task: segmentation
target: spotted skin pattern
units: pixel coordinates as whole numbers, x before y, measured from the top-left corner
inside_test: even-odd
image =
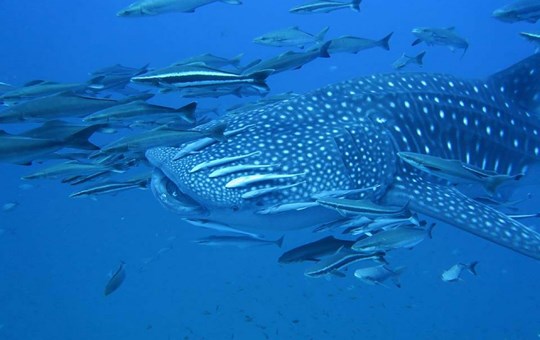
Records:
[[[540,149],[540,123],[533,114],[540,92],[540,56],[536,55],[484,80],[464,80],[449,75],[418,73],[400,73],[370,76],[327,86],[315,91],[234,115],[228,115],[198,128],[203,129],[226,122],[228,131],[246,128],[222,142],[211,143],[197,152],[175,159],[184,146],[150,149],[147,153],[148,160],[177,186],[181,192],[197,201],[209,211],[222,211],[211,217],[220,222],[248,227],[275,229],[283,221],[277,214],[251,218],[259,211],[282,204],[315,202],[313,196],[322,192],[378,186],[375,192],[357,194],[355,198],[369,197],[379,203],[394,205],[410,204],[411,209],[431,216],[529,256],[540,259],[540,234],[495,210],[472,200],[456,190],[420,173],[399,159],[396,152],[405,151],[428,154],[449,159],[457,159],[477,167],[503,174],[526,173],[529,166],[538,161]],[[291,227],[307,227],[316,220],[321,223],[341,218],[308,204],[309,208],[288,213],[287,220]],[[275,175],[302,174],[294,177],[278,176],[274,179],[236,188],[225,188],[231,180],[257,174],[271,174]],[[238,170],[219,177],[208,177],[216,169],[239,165]],[[250,199],[243,199],[251,191],[259,192],[263,189],[269,189],[266,194]],[[200,167],[206,162],[213,162],[219,166]],[[202,170],[190,173],[196,165]],[[233,159],[224,164],[218,159]],[[257,168],[251,165],[272,165]],[[249,157],[234,157],[254,153]]]

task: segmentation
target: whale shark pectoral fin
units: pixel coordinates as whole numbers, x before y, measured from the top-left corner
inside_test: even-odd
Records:
[[[420,177],[403,178],[395,183],[385,195],[384,200],[390,204],[403,204],[409,202],[410,210],[427,215],[471,233],[520,253],[540,260],[540,233],[522,224],[503,213],[468,197],[451,187],[432,183]]]

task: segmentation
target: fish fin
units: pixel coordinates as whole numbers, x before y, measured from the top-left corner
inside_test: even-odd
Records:
[[[232,65],[236,67],[238,66],[240,62],[244,55],[244,53],[242,52],[230,59],[231,66]]]
[[[421,66],[423,66],[423,59],[426,53],[427,52],[423,51],[419,53],[415,58],[416,63]]]
[[[535,54],[491,76],[488,81],[495,89],[500,90],[505,97],[528,110],[538,110],[540,106],[540,54]]]
[[[83,129],[80,131],[67,137],[64,139],[65,147],[68,147],[85,150],[99,150],[100,148],[88,140],[95,132],[107,124],[95,124]]]
[[[266,69],[264,70],[256,71],[247,75],[247,77],[252,78],[255,82],[256,85],[268,91],[269,89],[268,85],[266,83],[266,79],[276,70],[272,69]]]
[[[183,118],[190,123],[194,123],[195,121],[195,117],[194,115],[197,107],[197,103],[196,102],[192,102],[179,108],[175,110],[176,112],[181,113]]]
[[[35,86],[35,85],[47,83],[47,81],[43,80],[33,80],[31,81],[30,81],[24,84],[23,87]]]
[[[384,253],[380,253],[376,254],[376,257],[372,260],[375,262],[382,265],[387,265],[390,263],[386,260],[385,255],[387,255],[383,252]]]
[[[123,104],[130,103],[138,101],[143,101],[143,102],[155,96],[153,93],[148,92],[145,92],[141,93],[126,97],[119,100],[118,101],[119,104]]]
[[[330,46],[332,41],[330,40],[329,40],[320,47],[319,52],[319,57],[324,58],[329,58],[330,56],[329,52],[328,54],[328,49]]]
[[[415,40],[411,43],[411,46],[414,46],[420,44],[423,40],[419,38]]]
[[[143,8],[142,10],[141,8],[141,13],[145,15],[155,15],[159,14],[158,12],[150,10],[147,8]]]
[[[227,125],[223,123],[218,123],[212,127],[207,130],[205,130],[206,136],[212,138],[218,141],[224,141],[225,137],[224,133],[227,127]]]
[[[246,71],[260,63],[263,60],[261,59],[256,59],[247,64],[242,68],[242,72]]]
[[[469,45],[467,44],[463,50],[463,52],[460,58],[461,59],[464,57],[468,49]]]
[[[284,239],[284,235],[282,236],[278,239],[275,242],[276,245],[280,248],[282,248],[283,243]]]
[[[518,181],[524,177],[524,173],[520,173],[518,174],[509,176],[503,175],[496,175],[488,177],[483,184],[485,188],[489,193],[494,194],[495,194],[497,190],[501,185],[509,182],[510,181]]]
[[[242,3],[242,1],[240,0],[219,0],[222,2],[228,4],[237,5],[241,5]]]
[[[355,11],[359,12],[360,10],[360,6],[361,0],[352,0],[351,4],[351,8]]]
[[[329,29],[329,26],[325,26],[315,37],[315,40],[318,41],[323,41],[325,36]]]
[[[503,213],[478,202],[462,194],[454,188],[429,182],[420,177],[408,176],[398,181],[389,189],[384,198],[387,203],[394,204],[403,204],[409,201],[409,206],[412,211],[430,216],[495,243],[536,259],[540,259],[540,234]]]
[[[477,266],[479,262],[478,261],[474,261],[467,265],[467,268],[471,274],[475,275],[476,276],[478,275],[476,270],[476,266]]]
[[[427,229],[427,234],[430,239],[434,238],[432,236],[432,234],[433,229],[436,225],[436,223],[432,223]]]
[[[380,40],[378,41],[378,45],[382,47],[382,48],[386,50],[390,50],[390,47],[389,42],[394,32],[392,32]]]

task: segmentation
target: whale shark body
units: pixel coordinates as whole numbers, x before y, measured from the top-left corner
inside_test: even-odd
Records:
[[[282,230],[309,227],[344,218],[338,211],[317,204],[317,198],[337,196],[369,200],[381,206],[408,207],[411,211],[429,216],[536,259],[540,259],[540,234],[500,211],[474,200],[446,182],[411,166],[398,157],[398,152],[414,152],[462,162],[493,173],[510,175],[520,173],[531,175],[540,155],[540,123],[535,114],[540,98],[540,55],[535,55],[483,80],[465,80],[450,75],[421,73],[398,73],[368,76],[327,86],[307,94],[293,96],[280,102],[222,117],[197,128],[208,129],[219,124],[226,124],[225,140],[218,141],[208,138],[175,147],[159,147],[148,150],[146,156],[155,169],[152,181],[153,192],[162,203],[186,218],[199,218],[243,229]]]

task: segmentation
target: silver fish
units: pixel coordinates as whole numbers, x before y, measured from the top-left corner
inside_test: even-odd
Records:
[[[194,123],[195,119],[194,115],[197,105],[195,102],[182,106],[176,109],[158,105],[150,104],[140,100],[139,100],[128,103],[117,105],[106,109],[95,112],[83,118],[83,121],[88,122],[102,122],[123,121],[142,116],[152,117],[152,119],[156,119],[159,117],[177,117],[182,119],[189,123]]]
[[[227,232],[236,234],[240,234],[259,239],[263,239],[265,235],[255,233],[247,232],[242,230],[236,229],[228,225],[220,224],[210,221],[202,219],[191,219],[187,218],[183,220],[197,227],[205,228],[206,229],[210,229],[222,232]]]
[[[327,197],[329,198],[321,198],[316,201],[323,206],[334,209],[343,214],[356,214],[367,217],[393,216],[398,215],[402,215],[406,210],[406,206],[400,207],[389,207],[376,204],[367,199],[353,200],[349,199],[333,198]]]
[[[109,281],[108,281],[104,290],[104,295],[107,296],[109,295],[115,291],[121,286],[124,281],[126,277],[125,266],[125,262],[122,261],[119,267],[115,272],[110,275]]]
[[[301,30],[298,26],[293,26],[286,28],[270,32],[253,39],[253,42],[264,45],[279,47],[296,47],[303,48],[307,45],[319,43],[322,43],[326,34],[330,27],[323,28],[318,34],[314,35]]]
[[[279,263],[290,263],[308,261],[318,262],[323,257],[334,254],[342,247],[349,248],[354,244],[354,241],[338,239],[332,236],[329,236],[294,248],[282,254],[278,260]]]
[[[13,105],[25,100],[69,91],[78,92],[84,92],[87,88],[89,84],[81,83],[59,83],[50,81],[36,80],[27,83],[20,87],[4,93],[0,95],[0,102],[2,102],[6,105]]]
[[[233,188],[240,188],[248,186],[251,186],[256,183],[266,181],[294,178],[299,176],[303,176],[307,173],[303,172],[301,173],[282,174],[276,173],[269,173],[253,175],[245,176],[238,177],[231,180],[225,184],[225,187],[230,189]]]
[[[4,131],[0,130],[0,162],[5,162],[23,165],[30,165],[33,161],[51,158],[53,158],[54,152],[66,147],[80,147],[83,149],[91,148],[91,144],[87,138],[94,132],[86,130],[60,139],[36,138],[10,135]]]
[[[240,248],[245,248],[258,246],[275,245],[281,248],[284,238],[284,236],[276,240],[268,240],[254,237],[245,235],[247,236],[211,236],[204,238],[196,240],[194,242],[201,245],[218,246],[232,246]]]
[[[358,37],[350,36],[343,36],[338,38],[332,39],[328,50],[330,54],[337,53],[351,53],[355,54],[361,51],[372,48],[379,47],[385,50],[390,50],[389,41],[393,34],[393,32],[379,40],[375,40]]]
[[[372,260],[378,262],[386,263],[384,257],[384,253],[363,254],[355,252],[348,248],[342,247],[333,255],[322,260],[312,267],[307,269],[304,273],[307,276],[313,278],[317,278],[325,276],[338,274],[338,277],[341,269],[345,268],[351,264],[361,261]]]
[[[492,13],[493,17],[499,20],[504,22],[513,23],[521,21],[525,21],[531,23],[536,23],[540,17],[540,1],[536,0],[515,0],[509,4],[497,9]]]
[[[244,55],[245,54],[241,53],[231,58],[227,58],[214,55],[209,53],[199,55],[190,57],[180,60],[170,66],[176,66],[200,63],[212,68],[220,68],[228,66],[232,66],[238,69],[241,60]]]
[[[446,46],[453,52],[457,49],[463,49],[463,55],[467,50],[469,46],[467,41],[455,32],[455,27],[440,28],[424,27],[413,28],[412,33],[418,38],[412,42],[413,46],[423,42],[430,46],[437,45]]]
[[[245,73],[259,72],[263,70],[269,69],[273,70],[272,74],[275,74],[289,70],[293,70],[298,69],[318,58],[329,58],[328,49],[331,43],[330,40],[319,47],[309,49],[304,52],[299,52],[289,51],[272,58],[262,61],[243,71]]]
[[[349,8],[355,11],[360,11],[360,6],[361,0],[353,0],[349,2],[329,1],[320,0],[316,0],[290,9],[289,12],[297,14],[327,13],[332,12],[336,10]]]
[[[415,64],[421,66],[423,66],[423,59],[426,53],[427,52],[423,51],[421,52],[415,56],[408,56],[407,54],[403,53],[397,60],[393,62],[392,67],[397,70],[403,69],[404,68],[409,65]]]
[[[372,285],[380,285],[385,286],[384,281],[391,279],[395,285],[400,289],[401,285],[399,278],[405,267],[399,267],[395,269],[391,269],[386,265],[380,265],[378,266],[358,269],[354,272],[354,276],[361,280],[363,282]]]
[[[263,92],[269,91],[269,88],[265,81],[268,76],[275,71],[272,69],[259,70],[248,73],[240,74],[207,67],[203,65],[199,65],[189,64],[190,65],[173,66],[153,71],[131,78],[131,82],[160,87],[173,90],[179,90],[195,88],[206,88],[217,89],[225,87],[238,86],[251,86],[256,88]]]
[[[23,121],[35,120],[40,121],[64,117],[81,117],[112,106],[129,101],[131,99],[119,100],[89,97],[78,95],[71,92],[64,92],[56,94],[37,98],[14,105],[0,112],[0,123],[15,123]]]
[[[198,8],[211,3],[220,2],[237,5],[242,4],[241,0],[141,0],[133,3],[127,7],[121,10],[117,14],[117,16],[126,17],[152,16],[165,13],[174,12],[193,13]]]
[[[388,230],[384,230],[356,242],[351,248],[352,250],[363,253],[371,253],[381,251],[388,251],[401,248],[411,248],[417,245],[427,237],[432,238],[432,231],[434,224],[431,224],[429,228],[407,227],[402,227]]]
[[[491,171],[487,171],[472,166],[459,160],[445,159],[438,157],[425,154],[420,154],[408,152],[399,152],[398,155],[402,160],[416,168],[438,177],[446,179],[454,183],[480,183],[489,193],[494,193],[499,186],[506,183],[520,180],[525,175],[521,174],[513,175],[499,174]]]
[[[134,189],[147,189],[149,180],[149,178],[145,178],[138,180],[133,180],[122,182],[112,182],[101,184],[70,194],[71,199],[72,198],[88,196],[93,196],[107,194],[114,194],[123,191]]]
[[[460,263],[454,265],[447,270],[444,271],[441,276],[442,281],[447,282],[456,282],[462,280],[461,277],[463,270],[467,270],[472,274],[476,276],[477,275],[476,268],[478,261],[475,261],[468,264]]]

